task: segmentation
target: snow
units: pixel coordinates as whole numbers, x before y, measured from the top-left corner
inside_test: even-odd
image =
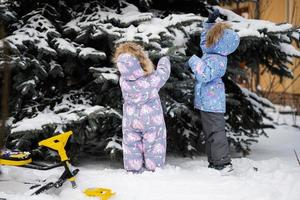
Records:
[[[241,88],[242,91],[244,95],[250,98],[250,97],[254,99],[256,102],[257,100],[257,102],[253,104],[257,106],[257,107],[261,107],[261,109],[264,109],[261,105],[257,103],[258,102],[260,102],[264,106],[272,108],[274,108],[274,106],[268,99],[261,97],[259,97],[256,93],[252,92],[251,93],[248,89],[244,88]]]
[[[164,38],[169,38],[173,39],[175,43],[180,43],[181,45],[187,41],[188,39],[181,30],[181,32],[174,27],[181,25],[180,26],[186,27],[190,25],[195,22],[200,22],[202,18],[193,14],[172,14],[162,19],[157,17],[153,17],[150,21],[143,22],[136,27],[132,25],[127,28],[122,35],[122,38],[116,41],[116,43],[127,41],[132,41],[137,40],[141,41],[146,44],[151,43],[150,45],[155,46],[159,50],[161,49],[159,44],[158,46],[156,42],[163,41]],[[176,33],[174,32],[176,29]]]
[[[283,52],[285,52],[287,55],[295,57],[300,57],[300,51],[297,50],[293,45],[285,43],[281,43],[280,45]]]
[[[118,70],[115,68],[102,67],[100,68],[91,67],[90,66],[89,71],[93,73],[93,76],[97,79],[93,80],[97,83],[99,83],[103,82],[103,78],[104,79],[108,81],[109,80],[116,84],[119,82]]]
[[[25,118],[11,125],[11,133],[15,133],[27,131],[43,131],[43,126],[48,125],[65,125],[73,122],[78,120],[83,117],[87,117],[92,115],[97,112],[106,110],[101,106],[91,106],[89,101],[82,99],[83,103],[79,104],[71,103],[68,99],[70,96],[70,94],[66,94],[63,98],[62,102],[54,107],[54,111],[47,107],[42,111],[35,116],[31,118]],[[12,122],[12,119],[8,120]]]
[[[292,33],[292,37],[298,40],[300,39],[300,29],[298,29],[298,32],[294,32]]]
[[[112,80],[114,83],[118,83],[119,80],[119,76],[117,74],[105,73],[100,74],[107,80]]]
[[[94,73],[116,73],[118,72],[117,68],[113,68],[103,67],[100,68],[90,67],[89,70],[90,71]]]
[[[299,57],[300,53],[300,51],[295,48],[291,43],[290,36],[289,37],[290,32],[293,28],[293,25],[287,23],[277,24],[269,21],[263,20],[247,19],[240,16],[236,14],[232,11],[222,8],[218,6],[214,6],[219,9],[221,14],[227,16],[227,19],[231,22],[229,22],[234,30],[237,30],[240,37],[246,37],[250,36],[261,37],[265,37],[265,33],[263,32],[268,32],[268,34],[277,33],[281,33],[276,35],[276,37],[278,37],[283,41],[281,42],[280,43],[280,47],[282,51],[291,56],[295,56]],[[292,33],[292,37],[299,39],[299,33],[295,31],[295,27]]]
[[[117,149],[122,151],[122,146],[118,143],[121,143],[121,139],[116,136],[113,137],[108,139],[112,141],[108,142],[108,143],[105,149],[107,150],[112,149],[112,151],[116,150]]]
[[[223,200],[299,200],[300,192],[300,168],[297,164],[293,150],[295,149],[300,155],[300,128],[292,127],[290,120],[288,124],[283,126],[278,126],[273,130],[267,130],[269,138],[260,138],[258,143],[253,145],[252,152],[247,158],[240,158],[236,157],[233,159],[234,173],[228,176],[222,176],[218,171],[207,168],[206,156],[198,156],[193,159],[178,157],[170,154],[167,158],[165,169],[158,170],[154,173],[150,172],[145,172],[142,174],[133,174],[125,172],[121,162],[110,162],[101,158],[97,158],[89,156],[84,156],[79,167],[80,171],[76,180],[78,185],[78,189],[72,189],[69,183],[65,183],[63,187],[59,189],[50,190],[47,194],[42,194],[38,196],[30,196],[31,191],[29,191],[30,184],[25,185],[19,182],[25,181],[30,182],[36,182],[43,179],[54,180],[62,173],[63,168],[58,168],[47,171],[41,171],[22,168],[3,166],[2,169],[3,173],[0,177],[0,197],[12,200],[35,200],[39,199],[48,200],[57,200],[64,199],[69,200],[98,199],[85,196],[82,192],[84,189],[92,187],[101,187],[110,188],[117,194],[110,199],[113,200],[177,200],[181,199],[196,200],[208,200],[212,199]],[[117,138],[114,138],[107,148],[116,145],[120,148],[119,144],[114,142]]]
[[[220,13],[226,16],[227,16],[228,20],[233,22],[233,26],[239,25],[237,26],[240,28],[241,28],[257,30],[267,29],[267,31],[272,32],[283,32],[287,31],[292,28],[292,25],[287,23],[277,24],[274,23],[269,21],[264,20],[248,19],[242,17],[234,13],[233,11],[222,8],[218,6],[216,6],[220,11]]]
[[[202,199],[260,200],[299,200],[300,192],[300,169],[297,165],[293,152],[294,148],[300,155],[300,133],[299,129],[288,124],[266,132],[271,138],[258,137],[259,143],[252,146],[252,152],[248,158],[234,158],[233,163],[236,171],[233,175],[224,177],[219,172],[207,168],[207,162],[204,156],[195,157],[194,159],[168,156],[166,167],[153,173],[147,172],[137,175],[129,174],[124,171],[121,163],[88,157],[84,158],[79,167],[81,171],[77,177],[79,188],[75,190],[71,189],[69,183],[65,184],[63,190],[52,191],[48,194],[44,194],[36,197],[29,197],[28,186],[18,182],[24,180],[31,182],[43,179],[53,179],[58,177],[63,169],[55,169],[45,172],[5,166],[2,167],[4,174],[0,176],[0,197],[5,197],[9,199],[42,199],[47,200],[72,199],[93,199],[84,196],[81,191],[88,187],[110,187],[118,194],[111,200],[137,200],[183,199],[196,200]],[[81,13],[64,27],[64,33],[72,32],[81,33],[78,37],[84,35],[86,28],[93,27],[92,37],[100,37],[107,34],[116,37],[115,43],[131,40],[141,41],[161,52],[167,52],[168,46],[160,46],[167,38],[171,38],[172,44],[178,46],[183,46],[179,51],[184,52],[185,44],[188,40],[188,35],[201,30],[199,23],[203,18],[193,14],[172,14],[162,19],[151,13],[140,13],[135,6],[128,4],[119,15],[115,10],[98,6],[92,9],[98,10],[93,15]],[[24,45],[24,41],[31,42],[41,51],[50,54],[56,54],[56,51],[69,51],[65,54],[78,54],[81,59],[103,60],[107,58],[105,53],[89,47],[85,48],[62,38],[53,39],[55,50],[48,45],[48,34],[61,37],[50,22],[40,14],[29,19],[26,25],[13,33],[8,39],[15,48]],[[9,119],[13,134],[29,130],[43,130],[44,125],[53,124],[58,125],[57,130],[61,130],[63,125],[79,120],[83,117],[87,117],[108,110],[100,106],[91,106],[89,101],[82,104],[72,104],[64,98],[62,103],[55,106],[54,111],[48,108],[31,118],[26,118],[12,125],[13,118]],[[222,14],[227,15],[233,27],[241,37],[252,36],[267,37],[261,30],[265,29],[270,32],[285,32],[291,28],[291,24],[283,24],[279,26],[271,22],[244,19],[230,11],[219,8]],[[92,67],[88,69],[99,79],[111,80],[116,83],[118,82],[117,70],[113,68],[96,68]],[[245,94],[259,112],[264,109],[259,103],[272,107],[271,103],[243,89]],[[287,43],[280,43],[281,50],[292,56],[299,56],[300,52]],[[106,150],[121,149],[120,138],[112,137],[106,146]],[[36,18],[41,18],[42,26],[34,22]],[[192,132],[186,130],[183,135],[188,138]],[[287,119],[283,122],[291,122],[286,116],[281,116],[280,120]],[[112,109],[110,111],[121,117],[120,113]],[[44,32],[37,31],[37,28],[48,30]],[[299,37],[299,33],[293,33],[293,37]],[[176,109],[169,112],[173,117]],[[194,148],[191,144],[187,145],[190,150]],[[277,35],[287,41],[284,35]],[[178,104],[177,108],[185,106]],[[112,26],[118,23],[119,27]],[[30,81],[25,84],[32,85]],[[256,172],[252,167],[258,168]],[[12,180],[7,182],[1,180]]]
[[[280,105],[275,105],[276,110],[282,112],[297,112],[297,109],[296,108],[292,108],[292,107],[288,105],[284,106]]]
[[[44,17],[38,14],[28,19],[27,24],[20,29],[14,31],[12,35],[8,36],[7,39],[10,43],[12,43],[16,46],[21,48],[24,45],[25,41],[30,42],[36,46],[40,52],[47,54],[54,55],[56,55],[56,51],[49,46],[48,41],[48,35],[59,36],[61,34],[57,32],[54,27],[49,20]]]
[[[65,25],[64,28],[64,33],[68,34],[68,33],[73,31],[76,32],[80,32],[81,30],[81,28],[77,26],[79,20],[78,19],[76,20],[72,20]]]
[[[55,44],[54,45],[58,52],[62,52],[60,53],[64,55],[66,54],[66,55],[70,54],[74,56],[78,55],[77,54],[76,47],[75,49],[74,45],[62,38],[57,38],[54,40]]]
[[[115,44],[126,41],[134,41],[143,43],[146,49],[155,49],[156,53],[163,55],[166,49],[172,45],[183,46],[177,50],[185,55],[186,44],[190,35],[201,30],[200,22],[205,20],[205,18],[191,13],[185,14],[171,14],[161,19],[162,14],[155,10],[151,10],[151,12],[140,12],[136,6],[125,2],[123,7],[120,11],[97,4],[90,4],[88,3],[84,6],[92,10],[92,14],[85,11],[82,13],[74,13],[75,18],[63,26],[63,33],[78,36],[73,40],[79,42],[90,34],[90,37],[95,38],[107,37],[109,34],[113,39]],[[19,47],[24,46],[24,41],[39,41],[39,43],[35,44],[42,53],[55,55],[56,51],[74,55],[78,52],[81,59],[103,60],[107,58],[104,52],[97,52],[95,49],[87,48],[74,47],[75,43],[70,43],[66,40],[62,38],[58,38],[54,39],[55,45],[55,50],[50,47],[48,43],[53,36],[58,37],[62,37],[55,29],[51,22],[39,14],[33,11],[27,15],[29,18],[28,22],[21,28],[8,37],[9,41]],[[276,24],[269,21],[246,19],[237,15],[231,11],[218,7],[223,15],[227,16],[233,29],[237,31],[240,37],[267,37],[266,32],[282,39],[283,42],[279,43],[281,50],[291,56],[300,56],[300,51],[292,47],[289,34],[293,34],[293,38],[299,36],[297,30],[292,28],[292,24]],[[34,22],[35,19],[42,22],[42,26]],[[44,29],[47,30],[43,32],[37,31]],[[165,41],[171,41],[167,44]]]
[[[13,125],[12,133],[18,132],[22,132],[28,130],[43,130],[43,125],[48,124],[57,124],[55,123],[61,124],[61,118],[57,115],[53,113],[40,113],[36,117],[29,119],[31,118],[26,118],[18,122]]]
[[[32,133],[44,131],[45,127],[50,126],[56,127],[56,132],[60,131],[68,125],[73,123],[77,123],[84,119],[95,119],[101,116],[112,114],[114,114],[121,118],[123,117],[115,109],[98,105],[92,105],[91,99],[85,99],[85,97],[81,95],[80,91],[75,92],[70,90],[70,93],[64,95],[62,99],[61,103],[57,103],[52,109],[49,105],[46,108],[30,118],[26,117],[21,120],[17,122],[12,123],[14,119],[13,117],[9,118],[7,124],[10,128],[11,132],[16,134],[31,131]],[[34,107],[29,107],[28,111]],[[76,99],[75,102],[72,100]]]
[[[82,30],[77,28],[79,27],[86,27],[92,25],[96,25],[96,27],[100,24],[113,22],[115,23],[117,22],[120,26],[124,27],[128,27],[132,24],[136,24],[145,21],[151,20],[152,16],[153,17],[152,13],[143,13],[139,12],[137,7],[131,4],[127,4],[127,6],[122,9],[122,13],[121,14],[117,14],[117,10],[112,9],[105,7],[100,7],[98,4],[95,8],[94,6],[94,11],[93,15],[79,13],[79,18],[75,19],[68,23],[65,27],[65,31],[78,31]],[[78,19],[81,18],[81,20]]]
[[[258,37],[262,37],[263,35],[256,30],[246,29],[241,29],[243,30],[239,30],[238,35],[241,37],[254,36]]]
[[[186,46],[187,42],[188,42],[188,38],[185,36],[183,32],[176,29],[174,29],[174,32],[176,36],[174,42],[174,46],[180,47],[182,48],[179,49],[181,53],[185,53],[184,48],[181,47],[187,47]]]
[[[92,37],[104,37],[108,34],[115,38],[114,43],[118,44],[125,41],[133,41],[142,42],[147,47],[152,47],[148,49],[154,49],[161,53],[163,44],[162,43],[168,39],[174,40],[175,38],[174,32],[180,25],[182,34],[176,33],[178,37],[177,43],[181,38],[185,38],[181,43],[188,40],[187,33],[184,33],[186,27],[191,26],[194,22],[199,23],[202,19],[202,17],[192,14],[173,14],[163,18],[158,17],[155,12],[151,13],[147,12],[143,13],[140,12],[137,7],[131,4],[126,4],[126,6],[121,9],[121,13],[119,13],[115,10],[110,8],[97,6],[93,7],[93,14],[78,14],[76,18],[68,23],[64,27],[64,33],[70,33],[75,32],[80,38],[80,34],[84,34],[86,29],[93,27],[93,33]],[[193,26],[193,30],[188,30],[189,34],[201,28],[198,26]]]
[[[105,111],[104,107],[100,106],[95,106],[88,108],[83,112],[85,115],[89,115],[94,114],[96,113]]]
[[[192,22],[198,21],[198,22],[202,20],[202,17],[194,15],[195,14],[188,13],[190,14],[172,14],[166,17],[163,22],[164,26],[170,27],[174,26],[173,27],[183,23]]]
[[[96,50],[96,49],[89,47],[85,47],[87,48],[78,48],[81,50],[79,54],[79,57],[83,59],[88,59],[105,60],[106,58],[106,54],[104,52]]]
[[[297,161],[294,152],[294,148],[298,153],[300,157],[300,146],[299,142],[300,138],[300,129],[286,125],[282,125],[277,127],[277,129],[272,129],[268,130],[268,134],[269,134],[271,138],[264,137],[260,138],[259,144],[253,144],[252,149],[253,147],[252,153],[247,158],[258,160],[274,159],[274,158],[278,159],[285,164],[295,166],[297,165]]]
[[[23,87],[27,85],[31,85],[35,86],[36,84],[35,80],[30,80],[26,81],[20,84],[18,87]]]
[[[126,17],[124,17],[121,15],[115,15],[118,16],[118,20],[119,20],[124,24],[132,24],[138,20],[141,21],[147,21],[151,19],[152,17],[152,13],[140,13],[137,7],[133,6],[135,5],[127,4],[129,5],[122,10],[122,11],[125,15],[126,13]]]

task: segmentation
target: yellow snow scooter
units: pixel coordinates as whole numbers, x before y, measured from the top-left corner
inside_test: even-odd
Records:
[[[37,195],[46,191],[52,188],[58,188],[62,186],[67,180],[71,182],[72,188],[76,188],[77,186],[75,179],[76,174],[79,172],[79,169],[74,169],[76,170],[71,171],[68,157],[66,152],[65,147],[69,138],[73,133],[72,131],[68,131],[44,140],[39,142],[39,146],[47,147],[58,152],[60,159],[60,163],[49,166],[39,164],[33,162],[31,156],[29,152],[9,151],[4,152],[0,153],[0,165],[18,166],[23,167],[36,169],[41,170],[47,170],[52,169],[56,167],[63,166],[65,170],[56,182],[50,182],[40,187],[31,195]],[[102,200],[108,200],[111,196],[115,194],[110,189],[102,188],[87,188],[84,192],[87,196],[98,197]]]

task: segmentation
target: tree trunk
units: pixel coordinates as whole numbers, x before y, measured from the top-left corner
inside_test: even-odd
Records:
[[[4,59],[4,63],[2,71],[3,72],[2,89],[1,109],[2,115],[0,125],[0,149],[2,149],[5,143],[6,133],[6,126],[5,128],[6,121],[8,117],[9,111],[9,104],[8,106],[9,100],[9,91],[10,73],[10,69],[8,64]],[[8,53],[8,51],[7,46],[5,41],[4,43],[4,54],[3,54],[5,58]],[[0,27],[0,38],[4,38],[5,35],[3,27]]]

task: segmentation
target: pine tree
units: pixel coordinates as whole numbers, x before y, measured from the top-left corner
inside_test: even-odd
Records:
[[[191,155],[200,152],[204,139],[201,129],[200,115],[193,107],[193,91],[194,79],[191,73],[182,68],[184,62],[193,54],[201,55],[199,36],[202,30],[202,22],[212,8],[211,4],[218,3],[211,1],[209,5],[203,1],[185,1],[161,2],[145,0],[111,1],[39,1],[30,1],[21,0],[4,3],[0,7],[4,12],[0,16],[1,23],[5,25],[8,35],[5,39],[11,48],[7,61],[12,71],[11,98],[10,107],[11,117],[7,124],[10,131],[6,147],[33,151],[34,155],[54,159],[52,153],[37,147],[37,142],[61,131],[70,130],[74,132],[68,147],[69,154],[74,161],[80,152],[117,157],[121,152],[121,141],[122,99],[118,81],[118,73],[111,60],[115,44],[126,41],[135,41],[143,45],[154,62],[167,53],[170,48],[177,48],[175,53],[171,55],[172,65],[172,76],[160,93],[163,103],[168,133],[168,151]],[[239,48],[229,59],[228,73],[224,79],[226,86],[227,100],[226,127],[229,139],[236,149],[246,154],[250,151],[250,146],[259,136],[264,135],[264,128],[272,127],[272,124],[265,124],[262,118],[269,118],[264,110],[264,106],[273,107],[270,102],[238,86],[234,81],[234,76],[243,76],[243,71],[239,69],[239,63],[244,62],[254,68],[261,64],[266,64],[270,72],[283,76],[291,76],[287,66],[290,58],[299,55],[295,48],[293,54],[287,53],[293,38],[299,42],[299,31],[288,24],[278,25],[268,22],[263,27],[260,21],[248,21],[222,9],[222,18],[232,21],[233,27],[242,36]],[[4,62],[3,48],[0,63]],[[251,31],[246,32],[247,23]]]

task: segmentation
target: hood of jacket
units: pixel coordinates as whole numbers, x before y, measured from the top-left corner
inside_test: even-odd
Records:
[[[120,73],[123,79],[126,80],[134,81],[144,76],[144,72],[137,57],[136,57],[131,54],[127,53],[122,53],[124,54],[120,54],[117,59],[117,66]]]
[[[221,38],[217,41],[217,43],[208,48],[206,46],[206,42],[202,43],[200,43],[200,46],[203,52],[203,53],[212,54],[219,54],[225,56],[226,56],[232,53],[236,50],[239,45],[240,39],[237,33],[234,31],[230,29],[225,29],[223,34]]]

